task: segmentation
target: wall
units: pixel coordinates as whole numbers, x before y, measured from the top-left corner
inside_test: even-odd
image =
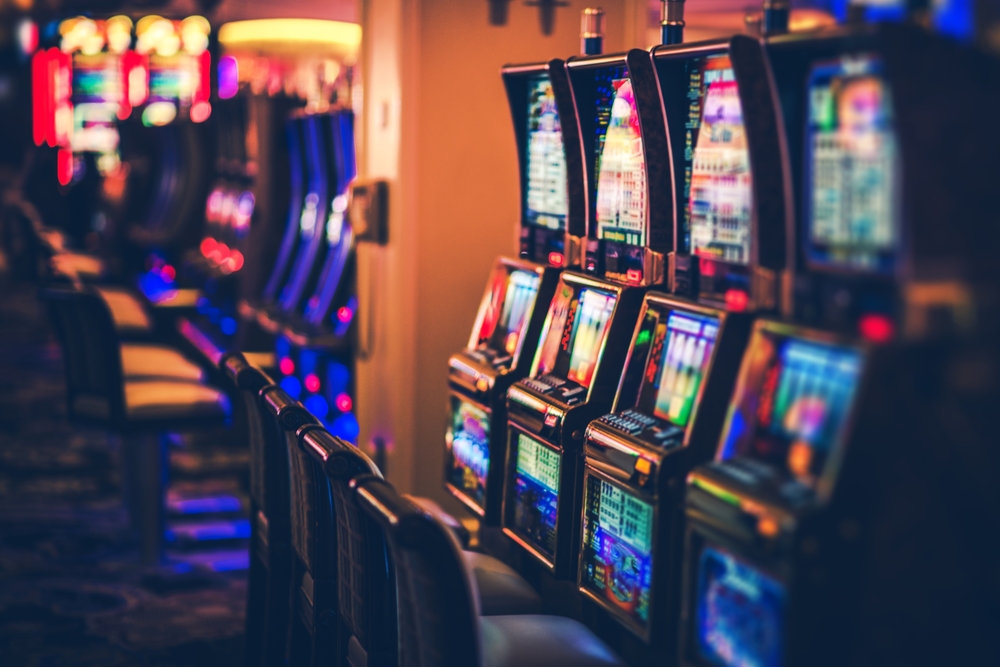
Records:
[[[510,2],[507,26],[489,26],[487,0],[368,0],[362,11],[366,48],[363,61],[367,128],[365,140],[366,173],[390,177],[392,187],[390,248],[368,251],[362,275],[363,321],[372,324],[375,342],[371,358],[360,365],[358,400],[362,444],[379,435],[390,443],[388,477],[401,489],[443,499],[442,474],[446,410],[446,364],[448,356],[465,345],[494,257],[514,253],[519,208],[517,156],[508,106],[499,73],[502,64],[532,62],[579,53],[579,12],[589,4],[578,0],[557,10],[554,34],[542,36],[537,9],[517,0]],[[605,0],[600,3],[607,13],[606,52],[641,43],[646,25],[646,3],[636,0]]]

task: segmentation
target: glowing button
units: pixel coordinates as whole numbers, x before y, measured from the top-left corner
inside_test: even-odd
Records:
[[[642,271],[635,269],[627,269],[627,279],[629,283],[634,284],[638,284],[642,279]]]
[[[895,326],[892,320],[885,315],[871,313],[860,316],[858,325],[861,336],[867,340],[876,343],[885,343],[891,340],[895,334]]]
[[[734,289],[726,290],[725,297],[725,303],[728,310],[736,312],[741,312],[746,310],[749,299],[747,294],[740,290]]]
[[[347,306],[343,306],[337,310],[337,317],[340,322],[344,323],[349,322],[353,315],[353,310]]]
[[[307,390],[314,393],[319,391],[320,387],[320,381],[317,375],[311,374],[306,376],[304,383]]]
[[[341,393],[335,398],[335,403],[338,410],[344,413],[349,412],[353,406],[352,398],[347,393]]]
[[[280,359],[279,366],[279,370],[285,375],[291,375],[295,370],[295,365],[292,359],[288,357]]]
[[[560,253],[556,252],[549,252],[548,258],[549,264],[555,267],[562,267],[565,260],[564,256]]]

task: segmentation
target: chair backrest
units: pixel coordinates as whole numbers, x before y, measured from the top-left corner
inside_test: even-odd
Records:
[[[251,365],[240,352],[224,354],[219,362],[220,370],[238,390],[246,418],[248,443],[250,452],[250,496],[260,511],[266,512],[269,486],[273,487],[281,483],[281,487],[273,490],[278,493],[283,488],[287,497],[287,455],[285,451],[284,432],[277,438],[273,437],[278,431],[276,422],[272,419],[265,419],[261,412],[260,397],[261,390],[274,385],[271,378],[261,370]],[[283,482],[275,478],[283,470]],[[282,459],[273,462],[269,458]]]
[[[358,504],[350,480],[363,476],[382,479],[377,466],[358,448],[332,435],[322,427],[307,426],[299,431],[299,444],[311,461],[329,479],[336,520],[338,563],[338,600],[340,616],[345,627],[366,652],[368,666],[397,665],[395,578],[383,530]]]
[[[124,391],[120,346],[110,311],[100,296],[87,288],[80,290],[67,287],[43,289],[39,294],[48,307],[52,322],[62,345],[66,372],[68,411],[70,417],[94,419],[116,423],[123,421],[125,416]]]
[[[481,665],[478,597],[456,538],[442,522],[398,494],[392,486],[380,478],[370,476],[356,479],[353,484],[359,504],[382,528],[386,535],[395,569],[397,585],[399,646],[400,664],[406,667],[433,667],[441,665],[463,665],[473,667]]]
[[[328,526],[329,535],[333,533],[332,501],[325,476],[312,474],[303,464],[304,453],[298,448],[295,433],[301,427],[307,424],[317,424],[316,419],[300,404],[279,387],[265,388],[261,395],[262,403],[284,443],[284,455],[287,462],[288,484],[288,511],[287,518],[293,550],[304,564],[311,577],[316,580],[315,566],[322,568],[325,563],[333,563],[336,556],[335,547],[329,543],[321,554],[314,544],[313,533]]]

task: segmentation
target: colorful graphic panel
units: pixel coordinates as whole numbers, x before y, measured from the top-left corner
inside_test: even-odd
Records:
[[[556,544],[556,525],[558,509],[561,454],[549,448],[540,442],[524,434],[517,434],[516,461],[514,476],[514,494],[510,500],[514,507],[512,527],[540,551],[550,557],[554,555]]]
[[[605,340],[617,299],[614,295],[592,289],[582,289],[580,295],[579,304],[569,345],[570,355],[567,378],[585,387],[589,387]]]
[[[751,457],[779,468],[806,486],[814,487],[833,448],[839,445],[847,418],[853,403],[862,366],[861,353],[853,348],[836,346],[797,338],[758,333],[746,354],[751,356],[744,368],[744,376],[724,444],[723,459],[739,456]]]
[[[751,253],[752,190],[748,148],[738,87],[729,57],[725,54],[692,61],[690,65],[688,98],[691,104],[691,113],[686,127],[685,174],[686,215],[691,235],[691,253],[732,263],[748,264]]]
[[[616,68],[615,77],[598,84],[596,160],[596,215],[599,238],[639,246],[644,245],[647,207],[647,188],[644,152],[640,125],[632,84],[623,68]]]
[[[568,206],[568,189],[566,159],[559,114],[551,83],[547,75],[541,75],[528,82],[527,137],[527,154],[526,223],[557,230],[565,229]]]
[[[641,626],[648,624],[652,575],[653,506],[614,484],[589,474],[586,483],[583,554],[581,580],[584,587],[608,602]]]
[[[808,80],[807,168],[807,237],[809,257],[814,261],[854,269],[873,271],[893,270],[899,241],[898,204],[899,158],[894,132],[891,93],[883,76],[881,60],[865,55],[814,66]]]
[[[511,355],[516,354],[524,335],[537,295],[540,279],[536,273],[517,269],[511,271],[504,269],[494,274],[488,302],[485,307],[478,338],[480,345],[484,344],[496,351],[503,351]]]
[[[455,487],[461,490],[480,507],[485,509],[486,486],[489,469],[490,441],[490,429],[489,414],[480,407],[455,397],[451,397],[451,417],[446,437],[449,454],[449,463],[446,480]]]
[[[785,628],[785,589],[778,581],[721,549],[709,546],[703,549],[699,559],[696,600],[696,636],[698,652],[711,663],[723,667],[780,667],[783,661],[783,648]]]

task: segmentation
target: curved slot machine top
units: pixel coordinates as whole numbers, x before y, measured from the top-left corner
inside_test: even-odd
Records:
[[[569,59],[567,64],[580,127],[588,202],[588,234],[583,270],[587,273],[628,285],[647,286],[662,283],[666,276],[667,257],[673,249],[673,190],[666,134],[656,75],[647,52],[635,49],[624,54]]]
[[[901,335],[911,338],[969,331],[984,323],[985,303],[981,294],[997,283],[995,258],[1000,250],[1000,232],[980,224],[996,205],[983,185],[1000,177],[993,156],[1000,142],[992,133],[979,133],[968,115],[970,108],[984,114],[997,112],[997,101],[985,83],[998,77],[995,61],[948,39],[909,25],[882,24],[832,30],[809,37],[789,35],[766,41],[776,99],[780,100],[795,202],[788,254],[790,277],[786,313],[796,319],[883,342]],[[929,126],[949,129],[927,133]]]
[[[541,64],[505,66],[501,71],[510,107],[517,142],[521,183],[520,257],[526,260],[559,268],[579,266],[583,241],[586,235],[586,195],[581,180],[574,176],[582,171],[578,124],[564,61],[553,60]]]
[[[739,36],[729,40],[661,46],[652,51],[664,105],[674,167],[677,224],[674,254],[671,263],[671,292],[732,311],[764,311],[777,309],[781,274],[785,258],[785,231],[789,215],[776,105],[771,98],[763,49],[756,40]]]
[[[307,152],[303,145],[304,120],[300,118],[290,118],[285,125],[285,135],[288,153],[289,180],[290,184],[289,203],[285,231],[282,237],[277,256],[270,275],[262,293],[262,302],[271,303],[276,301],[282,287],[287,280],[294,265],[292,261],[300,240],[300,222],[305,204],[305,199],[308,191],[307,187],[308,169],[306,162]]]

